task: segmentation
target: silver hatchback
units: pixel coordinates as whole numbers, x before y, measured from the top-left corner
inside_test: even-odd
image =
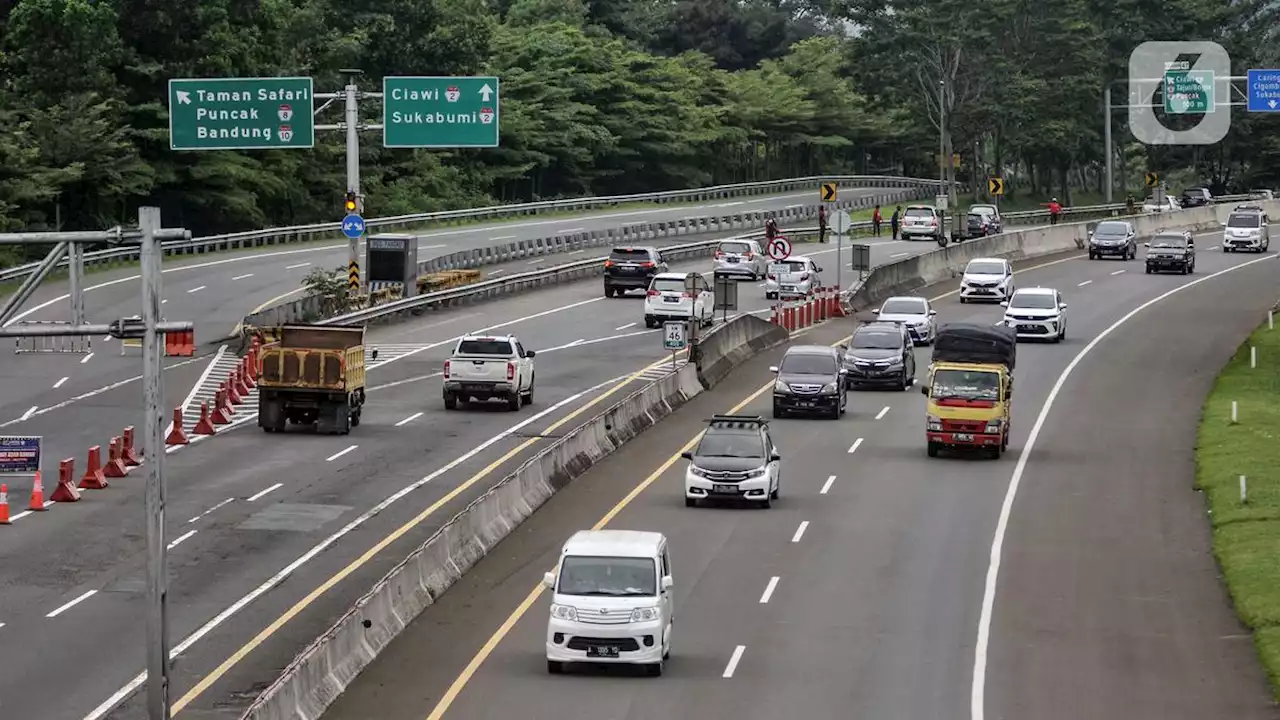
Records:
[[[752,280],[757,280],[767,274],[769,259],[762,251],[758,242],[754,240],[727,240],[720,243],[714,255],[714,270],[721,273],[731,273],[748,277]]]
[[[791,256],[784,260],[774,262],[769,266],[765,284],[765,299],[783,299],[808,297],[816,288],[821,287],[820,274],[822,270],[812,259],[804,256]]]

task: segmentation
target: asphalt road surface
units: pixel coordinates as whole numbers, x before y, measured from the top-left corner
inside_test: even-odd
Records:
[[[1053,257],[1020,268],[1019,284],[1058,287],[1069,303],[1067,339],[1061,344],[1025,344],[1020,347],[1011,449],[1002,460],[925,457],[922,398],[915,392],[855,392],[847,416],[839,421],[790,419],[771,423],[783,456],[781,498],[771,510],[683,506],[681,451],[688,448],[711,412],[769,413],[770,366],[781,351],[760,356],[565,488],[411,625],[329,710],[327,720],[406,720],[538,718],[912,718],[1158,719],[1275,718],[1276,712],[1246,632],[1234,618],[1212,561],[1202,499],[1193,490],[1192,453],[1199,405],[1217,369],[1280,293],[1274,258],[1204,251],[1193,276],[1144,275],[1141,263]],[[620,670],[548,676],[543,653],[548,598],[537,589],[567,536],[596,524],[618,510],[608,527],[662,531],[670,538],[675,580],[676,636],[665,676],[655,679]],[[936,298],[940,321],[998,321],[1000,308],[960,304],[950,295]],[[836,343],[853,325],[844,321],[809,332],[803,342]],[[995,539],[1002,543],[999,572],[987,586]],[[922,376],[929,357],[924,347],[916,354]],[[1007,496],[1011,515],[1000,523]]]
[[[656,371],[629,375],[669,356],[661,347],[660,330],[644,330],[640,296],[606,300],[597,280],[559,286],[372,329],[368,343],[385,351],[370,372],[370,401],[361,426],[346,438],[295,433],[270,437],[254,427],[250,408],[240,411],[241,426],[167,456],[172,636],[179,649],[173,698],[190,717],[230,717],[305,646],[387,571],[453,514],[546,443],[531,436],[584,420]],[[0,714],[16,717],[99,718],[130,693],[143,666],[143,479],[140,472],[76,503],[22,516],[4,530],[0,563],[0,644],[24,651],[0,653]],[[437,378],[456,336],[469,331],[513,331],[537,356],[536,404],[517,414],[495,409],[444,412]],[[50,458],[75,456],[82,472],[86,446],[107,441],[102,430],[141,423],[136,380],[31,417],[5,430],[45,436]],[[167,405],[175,405],[205,370],[199,361],[167,372]],[[58,693],[29,693],[28,688],[54,670],[91,667]],[[875,261],[932,248],[928,243],[883,243],[873,247]],[[743,312],[768,312],[762,289],[744,282],[739,298]],[[21,380],[24,402],[43,407],[59,395]],[[15,513],[25,508],[29,484],[10,484]],[[805,248],[833,273],[835,248]],[[136,697],[110,717],[146,717]],[[706,259],[679,266],[707,270]]]

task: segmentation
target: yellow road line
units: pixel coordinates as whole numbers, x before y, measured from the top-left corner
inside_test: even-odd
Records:
[[[199,682],[172,706],[172,714],[179,713],[253,651],[334,586],[363,566],[397,540],[415,528],[461,494],[516,456],[544,438],[530,438],[480,470],[413,518],[386,536],[358,558],[332,576],[285,612]],[[672,360],[668,357],[646,366],[571,412],[544,430],[542,434],[550,434],[641,377],[646,372],[668,365]]]

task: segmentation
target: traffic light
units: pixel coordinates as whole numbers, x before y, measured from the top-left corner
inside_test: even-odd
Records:
[[[350,214],[356,212],[358,206],[357,201],[357,194],[354,192],[347,192],[345,198],[345,211]]]

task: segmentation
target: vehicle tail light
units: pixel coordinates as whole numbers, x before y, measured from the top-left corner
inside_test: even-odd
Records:
[[[651,289],[647,291],[647,296],[652,297],[657,296],[661,294],[660,291]]]
[[[688,292],[683,292],[681,297],[688,298],[693,298],[694,296],[692,293]]]
[[[515,377],[515,373],[516,367],[514,362],[507,362],[507,380],[513,380]]]
[[[604,266],[606,268],[612,267],[615,263],[611,260],[606,260]]]
[[[936,227],[937,227],[938,223],[938,222],[937,218],[933,218],[932,220],[931,218],[931,226]]]
[[[725,254],[722,250],[717,250],[714,255],[715,259],[719,259],[723,257]]]
[[[810,277],[809,273],[804,273],[800,278],[800,282],[807,281]]]
[[[447,380],[450,376],[450,367],[451,363],[450,360],[445,360],[443,367],[443,377]]]
[[[745,253],[744,253],[743,257],[748,260],[754,258],[754,253],[753,253],[749,251]]]
[[[641,267],[646,268],[651,268],[655,266],[656,265],[652,262],[648,262],[648,261],[640,264]]]
[[[777,276],[772,274],[767,274],[765,279],[772,280],[777,280]]]

